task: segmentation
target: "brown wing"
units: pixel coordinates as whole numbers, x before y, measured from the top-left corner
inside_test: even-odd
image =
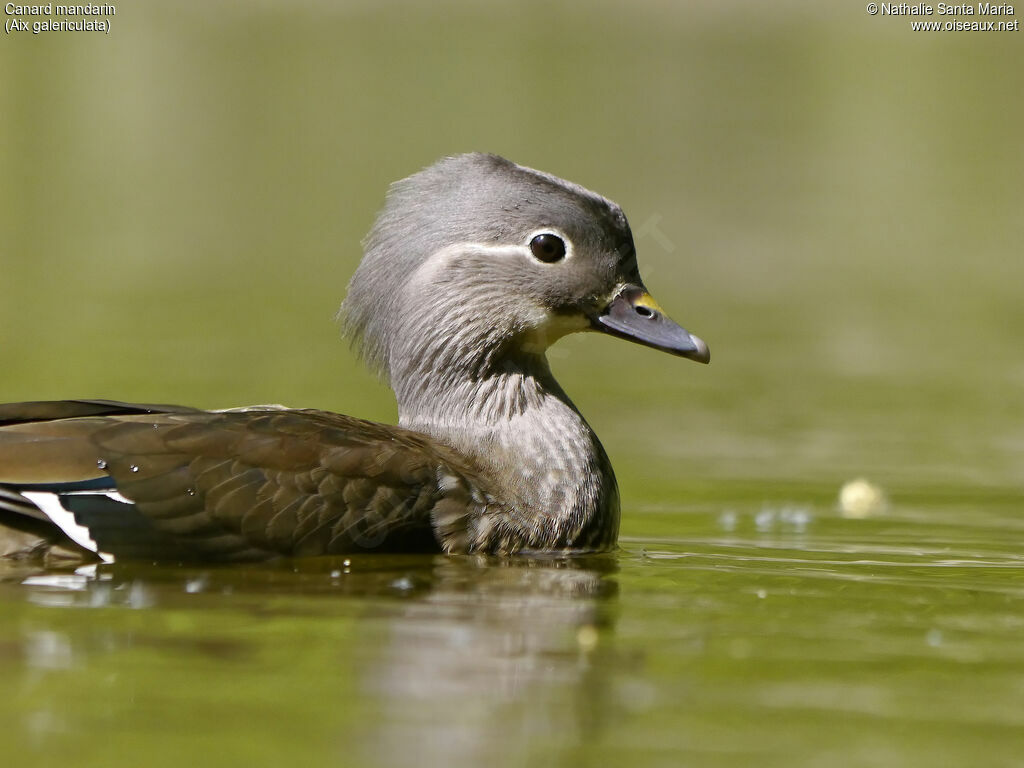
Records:
[[[111,413],[38,422],[11,419],[0,430],[0,482],[19,490],[74,488],[109,477],[126,503],[112,502],[107,496],[66,494],[78,522],[87,527],[101,549],[120,557],[163,559],[243,560],[370,551],[465,551],[468,522],[493,502],[473,468],[451,450],[418,433],[324,412],[283,410],[143,412],[125,404],[91,405],[120,409]],[[34,404],[37,413],[62,411],[58,408]]]

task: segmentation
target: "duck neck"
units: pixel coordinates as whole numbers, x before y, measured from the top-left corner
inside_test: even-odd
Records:
[[[514,549],[551,548],[601,549],[611,545],[617,536],[619,509],[615,477],[606,454],[597,437],[553,377],[544,354],[523,353],[494,360],[475,360],[472,364],[437,366],[432,363],[399,372],[392,380],[398,401],[400,426],[430,435],[469,457],[494,485],[497,496],[507,503],[506,518],[497,524]],[[423,355],[420,360],[437,358]]]

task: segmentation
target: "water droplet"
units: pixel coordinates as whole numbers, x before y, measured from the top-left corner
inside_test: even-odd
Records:
[[[98,459],[97,462],[97,467],[102,470],[103,470],[107,469],[108,465],[107,461],[103,459]]]
[[[155,595],[152,590],[143,583],[138,581],[133,581],[129,586],[127,602],[130,608],[137,609],[143,609],[151,607],[155,602]]]
[[[738,523],[738,516],[736,512],[732,510],[726,510],[721,512],[718,518],[718,523],[721,528],[727,532],[731,532],[736,530]]]
[[[134,473],[138,472],[140,468],[139,467],[138,465],[132,464],[130,466],[130,471]]]

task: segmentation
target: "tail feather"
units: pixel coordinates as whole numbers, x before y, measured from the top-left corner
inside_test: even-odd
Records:
[[[60,553],[60,559],[70,558],[87,561],[97,560],[98,556],[94,549],[83,545],[63,531],[40,507],[26,496],[11,488],[0,486],[0,557],[14,558],[47,557]]]

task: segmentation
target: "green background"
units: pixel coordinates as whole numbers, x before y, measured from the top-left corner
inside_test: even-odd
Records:
[[[216,573],[188,603],[191,574],[117,573],[111,582],[20,584],[26,573],[12,569],[1,596],[0,663],[13,686],[2,728],[40,764],[113,765],[110,748],[134,764],[265,762],[396,764],[419,755],[426,764],[556,765],[607,761],[649,765],[933,765],[990,752],[989,764],[1020,765],[1021,490],[1024,485],[1024,32],[911,32],[911,18],[868,14],[862,2],[641,3],[122,2],[105,33],[8,33],[0,47],[0,400],[99,397],[217,407],[267,402],[325,408],[384,421],[396,418],[392,395],[359,366],[332,320],[388,184],[450,153],[487,150],[579,182],[619,202],[632,220],[644,280],[668,313],[712,346],[708,368],[586,333],[559,342],[550,354],[556,374],[603,440],[620,477],[625,551],[599,566],[529,568],[432,560],[361,566],[377,576],[336,580],[327,570]],[[844,520],[833,508],[840,484],[866,474],[892,499],[888,513],[866,521]]]

